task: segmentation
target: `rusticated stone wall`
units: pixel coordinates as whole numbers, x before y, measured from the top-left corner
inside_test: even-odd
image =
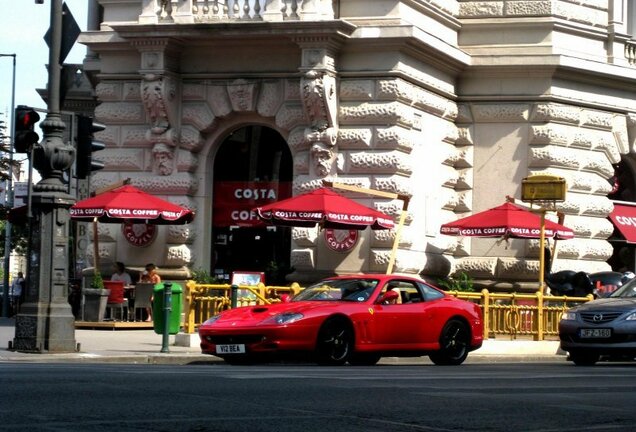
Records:
[[[460,134],[454,123],[457,113],[456,105],[443,97],[398,78],[384,79],[343,79],[339,87],[338,128],[333,147],[322,149],[332,155],[333,164],[325,163],[317,153],[302,103],[301,84],[298,79],[254,80],[204,80],[179,84],[181,93],[180,110],[180,127],[171,127],[161,135],[148,133],[147,114],[142,103],[140,83],[128,81],[102,81],[97,90],[101,103],[96,111],[97,120],[110,125],[100,137],[109,147],[99,155],[108,167],[95,175],[92,188],[99,188],[129,177],[134,185],[197,211],[197,216],[191,225],[159,227],[158,239],[142,250],[126,243],[119,233],[120,226],[99,224],[100,259],[103,263],[121,260],[134,267],[153,261],[161,267],[203,266],[209,257],[212,197],[211,193],[213,157],[224,136],[237,124],[255,122],[274,128],[286,138],[293,155],[294,173],[294,193],[301,193],[321,186],[323,179],[411,196],[408,216],[401,237],[395,265],[395,271],[417,273],[424,270],[442,273],[449,268],[438,247],[431,245],[438,236],[439,210],[462,193],[449,193],[448,185],[467,188],[470,182],[465,169],[468,159],[454,145]],[[384,271],[388,265],[396,231],[364,231],[358,245],[359,250],[346,256],[327,250],[319,229],[294,228],[292,236],[291,264],[299,271],[313,272]],[[356,196],[358,201],[398,218],[402,208],[402,201]],[[157,145],[163,142],[174,154],[169,172],[158,172],[154,158]]]
[[[620,161],[621,154],[629,153],[627,119],[624,115],[560,103],[540,102],[541,103],[467,104],[461,106],[458,122],[462,138],[457,141],[458,153],[472,145],[473,151],[472,161],[475,177],[472,203],[464,200],[462,209],[450,202],[446,207],[461,217],[468,211],[481,211],[503,203],[506,195],[521,198],[521,180],[529,175],[550,174],[565,178],[568,189],[565,202],[556,203],[556,210],[565,214],[564,224],[575,231],[576,239],[557,242],[557,255],[551,270],[582,270],[590,272],[608,270],[607,260],[612,254],[612,247],[606,239],[613,233],[613,226],[607,218],[613,207],[606,196],[612,187],[608,181],[614,172],[612,165]],[[539,240],[511,240],[505,243],[498,239],[457,238],[446,244],[446,253],[453,256],[452,272],[465,271],[477,278],[504,281],[535,280],[538,276]],[[549,212],[548,217],[555,219],[555,212]]]

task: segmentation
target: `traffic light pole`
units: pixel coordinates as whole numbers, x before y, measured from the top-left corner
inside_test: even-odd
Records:
[[[2,302],[2,317],[9,317],[9,284],[10,262],[11,249],[12,229],[12,225],[8,218],[5,222],[5,235],[4,258],[4,269],[3,282],[4,286]],[[16,75],[16,54],[0,54],[0,57],[13,57],[13,63],[12,86],[11,107],[12,113],[10,130],[12,135],[11,142],[15,137],[13,136],[15,127],[15,97]],[[12,172],[9,172],[6,191],[6,204],[8,208],[13,207],[14,197],[12,182]],[[11,168],[13,164],[13,151],[9,151],[8,161]]]
[[[44,134],[41,142],[33,147],[32,162],[43,179],[33,186],[32,203],[33,216],[30,220],[30,230],[26,298],[16,319],[14,347],[18,351],[43,353],[48,352],[72,352],[76,350],[74,319],[67,297],[68,292],[69,230],[70,221],[69,210],[75,200],[67,191],[63,178],[63,172],[72,166],[75,154],[74,148],[63,141],[63,133],[66,128],[61,116],[60,106],[61,51],[63,0],[51,0],[50,46],[48,68],[48,112],[41,125]]]

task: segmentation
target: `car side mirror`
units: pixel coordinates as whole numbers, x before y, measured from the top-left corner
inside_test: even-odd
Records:
[[[390,290],[385,293],[378,299],[377,303],[382,304],[388,304],[395,303],[400,296],[400,295],[397,291],[393,290]]]

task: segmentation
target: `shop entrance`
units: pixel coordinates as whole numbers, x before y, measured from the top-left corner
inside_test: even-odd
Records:
[[[290,272],[291,228],[269,226],[260,221],[251,210],[255,207],[290,197],[292,190],[292,156],[287,144],[281,135],[273,129],[261,126],[249,126],[235,130],[222,143],[215,157],[214,166],[212,254],[212,264],[213,274],[219,279],[229,281],[233,271],[265,272],[265,282],[269,285],[285,284],[284,276]]]

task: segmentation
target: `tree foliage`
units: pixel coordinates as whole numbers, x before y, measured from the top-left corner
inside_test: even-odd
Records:
[[[10,156],[12,150],[10,140],[8,135],[6,122],[0,120],[0,182],[4,185],[5,181],[10,179],[12,174],[13,170],[19,168],[21,161]],[[11,246],[12,250],[19,254],[25,254],[27,249],[28,237],[28,225],[24,225],[12,224],[11,239]],[[5,201],[0,207],[0,255],[4,256],[4,252],[6,232],[6,226],[9,209],[10,208]],[[4,186],[1,193],[5,194]]]

